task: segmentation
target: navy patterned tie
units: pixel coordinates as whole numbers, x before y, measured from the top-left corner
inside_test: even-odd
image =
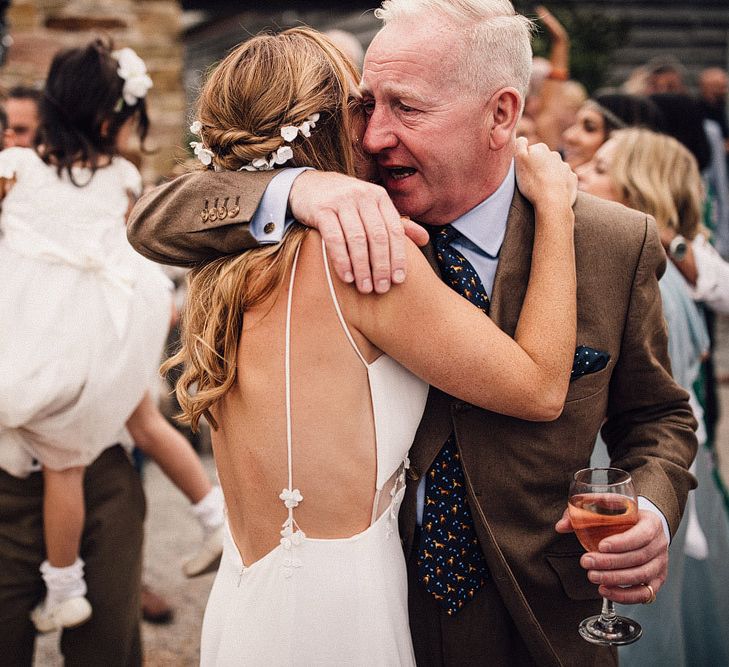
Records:
[[[454,436],[450,435],[426,475],[425,496],[420,545],[417,556],[419,580],[449,615],[454,615],[467,603],[484,584],[488,571],[484,556],[479,544],[467,498],[464,474]],[[488,315],[489,300],[481,281],[473,266],[449,244],[461,234],[448,224],[435,231],[433,241],[437,259],[445,282]]]

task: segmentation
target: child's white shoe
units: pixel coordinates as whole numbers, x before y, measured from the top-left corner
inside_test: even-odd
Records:
[[[219,525],[218,527],[207,533],[200,548],[196,554],[183,564],[183,572],[186,577],[190,578],[202,575],[217,570],[222,555],[223,547],[224,525]]]
[[[46,599],[35,607],[29,616],[39,632],[44,633],[64,628],[70,628],[78,626],[89,620],[92,614],[92,608],[88,600],[82,596],[74,597],[49,605]]]
[[[216,485],[198,502],[191,507],[193,513],[198,520],[204,533],[203,542],[198,552],[183,565],[183,573],[189,578],[194,577],[217,570],[223,550],[224,528],[225,514],[223,493],[220,487]]]

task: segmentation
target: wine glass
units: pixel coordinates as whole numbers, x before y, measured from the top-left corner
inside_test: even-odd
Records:
[[[586,550],[597,552],[600,541],[607,537],[624,532],[638,522],[638,507],[631,476],[625,471],[615,468],[587,468],[574,473],[569,492],[568,510],[571,522],[577,537]],[[626,645],[636,641],[642,636],[642,628],[636,621],[616,614],[612,601],[603,598],[603,605],[600,615],[585,618],[579,625],[579,634],[588,642],[601,645]]]

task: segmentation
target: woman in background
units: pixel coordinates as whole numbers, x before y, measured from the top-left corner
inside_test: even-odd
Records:
[[[686,516],[670,547],[671,568],[655,605],[630,608],[629,615],[641,623],[645,632],[640,641],[620,649],[621,664],[631,667],[729,664],[729,639],[721,629],[729,626],[729,576],[726,564],[729,560],[729,520],[720,491],[713,479],[713,463],[702,418],[703,412],[694,391],[703,357],[709,352],[709,340],[703,318],[692,299],[691,288],[675,265],[670,261],[659,284],[668,328],[668,346],[674,378],[690,393],[692,406],[699,423],[698,437],[700,446],[692,471],[698,477],[699,487],[690,493]],[[646,130],[630,129],[615,131],[590,163],[578,169],[580,189],[597,196],[621,203],[649,214],[655,218],[662,236],[680,233],[692,243],[702,232],[703,187],[696,160],[686,147],[673,138]],[[598,443],[592,464],[604,464],[606,457],[603,443]]]

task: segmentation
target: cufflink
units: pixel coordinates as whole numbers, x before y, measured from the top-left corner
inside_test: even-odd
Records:
[[[264,233],[269,234],[271,234],[275,229],[275,225],[273,222],[269,222],[265,224],[264,229]]]

